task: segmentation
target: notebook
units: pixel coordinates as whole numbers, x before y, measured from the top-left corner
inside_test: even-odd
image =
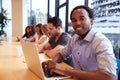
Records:
[[[37,45],[34,43],[29,42],[21,40],[21,42],[23,53],[25,57],[26,62],[29,69],[35,74],[42,80],[60,80],[70,77],[68,76],[59,76],[53,77],[55,76],[51,77],[46,77],[44,71],[42,67],[42,62],[50,59],[48,58],[43,54],[39,54],[37,49]]]

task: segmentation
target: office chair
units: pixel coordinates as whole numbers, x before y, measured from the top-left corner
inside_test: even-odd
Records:
[[[120,59],[115,60],[117,61],[117,73],[118,79],[116,80],[120,80]]]

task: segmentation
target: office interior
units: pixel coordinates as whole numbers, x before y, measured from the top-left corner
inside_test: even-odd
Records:
[[[71,0],[0,0],[0,6],[1,10],[2,8],[7,11],[7,16],[9,20],[7,25],[6,26],[4,30],[6,31],[7,35],[7,37],[11,37],[22,36],[20,35],[24,34],[24,30],[27,25],[34,25],[38,23],[47,23],[47,19],[50,17],[55,16],[57,16],[61,18],[63,22],[63,27],[64,31],[70,33],[72,36],[74,33],[74,31],[70,25],[70,12],[75,6],[80,5],[85,5],[90,7],[93,8],[93,9],[95,13],[95,18],[93,26],[94,29],[105,34],[111,41],[114,47],[115,54],[117,58],[120,58],[120,21],[119,19],[120,15],[120,1],[118,0],[111,0],[113,1],[105,0],[75,0],[77,1]]]
[[[119,58],[120,58],[119,54],[120,52],[120,19],[119,21],[120,13],[120,1],[118,0],[74,0],[76,1],[72,0],[0,0],[0,8],[6,10],[7,16],[9,20],[8,23],[4,29],[7,34],[7,37],[13,37],[20,36],[24,34],[24,30],[27,25],[33,25],[39,23],[47,23],[47,19],[50,17],[56,16],[60,17],[63,22],[63,27],[64,31],[69,33],[72,35],[74,34],[74,30],[72,28],[70,24],[70,13],[73,8],[78,5],[85,5],[91,7],[94,11],[95,17],[93,27],[96,30],[105,34],[111,41],[114,47],[116,57]]]
[[[6,0],[0,0],[0,8],[3,9],[7,10],[7,14],[9,21],[7,26],[6,24],[5,30],[7,34],[7,37],[14,37],[22,35],[24,32],[25,27],[28,25],[33,25],[39,23],[47,23],[47,19],[50,17],[54,16],[58,16],[62,19],[63,23],[63,25],[64,31],[70,33],[72,36],[74,33],[74,31],[70,25],[70,21],[69,16],[70,16],[70,12],[72,9],[73,8],[78,5],[85,5],[90,7],[94,9],[95,15],[95,19],[94,29],[103,33],[110,39],[114,47],[115,51],[116,57],[119,58],[120,48],[120,21],[118,17],[120,17],[120,3],[119,5],[120,1],[119,0],[115,0],[111,1],[107,0],[82,0],[84,1],[76,0],[77,1],[71,0],[43,0]]]
[[[120,59],[120,1],[118,0],[0,0],[0,12],[2,11],[2,7],[7,12],[7,16],[9,20],[7,25],[6,25],[4,29],[6,33],[6,34],[5,38],[9,39],[10,37],[15,38],[24,34],[24,30],[27,25],[34,25],[40,23],[44,24],[47,23],[47,19],[54,16],[58,16],[63,22],[63,29],[64,31],[69,33],[72,36],[74,34],[74,30],[73,30],[71,25],[69,24],[71,23],[70,18],[70,13],[73,8],[78,5],[85,5],[91,7],[94,11],[95,18],[94,21],[93,27],[96,31],[101,32],[107,36],[109,38],[113,45],[116,58]]]
[[[3,35],[0,36],[0,53],[2,52],[5,53],[5,52],[10,53],[5,55],[7,55],[7,58],[4,62],[3,59],[4,58],[3,54],[1,54],[2,58],[0,61],[2,64],[0,67],[2,74],[0,74],[0,75],[4,77],[0,77],[1,80],[39,80],[34,74],[27,70],[25,64],[20,62],[14,62],[18,60],[20,60],[15,58],[16,57],[12,55],[13,59],[14,57],[15,59],[9,60],[12,52],[13,54],[15,50],[15,53],[17,48],[18,52],[17,56],[20,56],[20,51],[22,49],[17,46],[20,44],[18,43],[12,43],[18,47],[13,48],[11,48],[11,44],[13,44],[9,42],[9,46],[6,42],[2,44],[2,42],[7,41],[8,41],[9,38],[14,38],[14,39],[18,36],[20,36],[24,34],[25,28],[28,25],[34,25],[40,23],[45,24],[47,23],[47,19],[54,16],[58,16],[62,20],[63,24],[63,30],[68,33],[72,36],[74,35],[74,31],[71,25],[70,17],[70,13],[73,8],[78,5],[85,5],[90,7],[94,10],[95,20],[94,18],[94,23],[92,27],[97,31],[102,33],[109,38],[113,45],[114,51],[114,53],[117,59],[120,59],[120,1],[118,0],[0,0],[0,12],[1,12],[3,8],[6,11],[8,20],[9,20],[7,24],[4,28],[3,30],[7,33],[6,34],[5,36]],[[5,62],[7,62],[12,63],[10,62],[14,61],[13,65],[10,64],[10,65]],[[4,67],[7,71],[2,72],[2,68]],[[7,49],[7,44],[9,48],[6,50],[4,49],[5,50],[1,50],[6,47]],[[13,70],[11,75],[8,74],[12,71],[8,69],[12,69]],[[14,66],[17,68],[12,68]],[[9,75],[10,76],[5,76],[5,75]],[[1,39],[1,38],[5,38],[3,39]],[[4,78],[4,79],[1,78],[5,77]],[[1,27],[0,29],[1,31]]]

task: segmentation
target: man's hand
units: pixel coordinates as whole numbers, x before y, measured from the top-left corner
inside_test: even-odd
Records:
[[[42,63],[43,65],[43,67],[44,65],[46,69],[49,73],[50,74],[52,75],[54,72],[62,75],[66,75],[64,73],[64,71],[66,68],[57,63],[50,60]]]

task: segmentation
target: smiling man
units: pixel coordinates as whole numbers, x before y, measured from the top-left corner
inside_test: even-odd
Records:
[[[72,11],[70,16],[72,24],[73,27],[76,33],[68,43],[66,47],[59,52],[54,58],[53,61],[49,61],[45,62],[47,66],[47,67],[51,72],[56,72],[71,76],[76,79],[79,80],[116,80],[116,59],[113,52],[113,48],[111,43],[103,34],[96,32],[92,29],[93,20],[94,18],[92,10],[88,7],[84,6],[76,6]],[[72,56],[73,65],[73,69],[68,69],[62,66],[55,62],[62,62],[64,58],[65,58],[70,55]]]

